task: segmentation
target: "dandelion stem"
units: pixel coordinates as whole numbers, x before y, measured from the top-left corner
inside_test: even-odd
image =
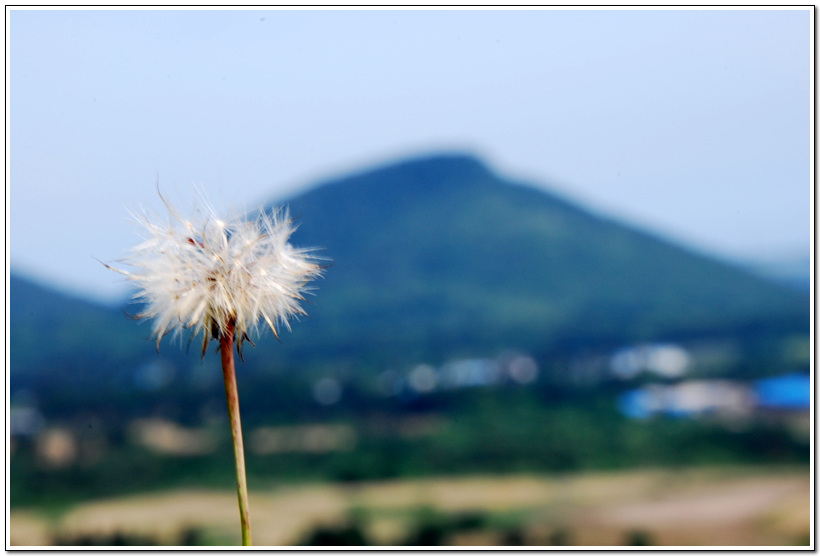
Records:
[[[236,467],[237,479],[237,491],[241,526],[242,546],[251,546],[251,532],[248,514],[248,492],[245,468],[244,449],[243,444],[236,377],[234,351],[235,322],[230,320],[226,329],[220,336],[220,348],[227,402]]]

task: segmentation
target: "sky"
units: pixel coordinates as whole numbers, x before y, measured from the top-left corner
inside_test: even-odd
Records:
[[[7,255],[11,268],[42,282],[106,303],[123,298],[128,284],[97,261],[117,261],[140,237],[127,211],[160,208],[156,184],[183,208],[193,189],[201,189],[217,205],[236,212],[273,200],[285,200],[320,181],[408,157],[445,150],[475,153],[503,176],[539,185],[589,209],[658,234],[693,250],[728,259],[809,256],[812,229],[812,12],[808,9],[370,10],[72,10],[7,8]]]

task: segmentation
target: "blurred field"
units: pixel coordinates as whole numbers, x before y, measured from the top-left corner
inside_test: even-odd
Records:
[[[810,478],[806,468],[779,469],[735,467],[544,475],[487,476],[378,481],[349,484],[308,484],[251,490],[250,506],[255,545],[335,544],[350,538],[376,545],[440,544],[445,545],[560,545],[608,546],[629,545],[748,546],[791,546],[810,543]],[[12,545],[39,546],[115,539],[118,544],[196,544],[231,545],[240,543],[235,493],[231,491],[191,489],[91,501],[50,513],[19,509],[10,513],[10,536]]]

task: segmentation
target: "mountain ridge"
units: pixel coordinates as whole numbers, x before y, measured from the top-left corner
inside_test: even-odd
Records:
[[[757,277],[644,232],[591,213],[536,186],[502,178],[477,159],[465,154],[436,154],[370,169],[320,184],[304,194],[285,200],[301,223],[293,242],[306,246],[320,245],[334,264],[319,287],[316,319],[344,320],[352,314],[375,325],[377,337],[415,337],[415,342],[432,343],[431,335],[446,335],[456,345],[456,327],[472,328],[468,342],[495,346],[497,334],[513,330],[531,337],[522,344],[533,349],[537,328],[557,339],[568,336],[559,329],[585,327],[603,340],[608,335],[615,341],[684,331],[698,320],[712,320],[701,328],[744,325],[743,319],[764,319],[786,298],[793,306],[795,298]],[[674,310],[688,311],[689,324],[659,328],[657,322],[666,318],[661,307],[677,295],[669,288],[682,288],[695,304],[687,309],[680,301]],[[618,264],[642,265],[654,258],[657,263],[652,271],[654,282],[626,272]],[[708,309],[710,305],[726,305],[732,296],[738,297],[731,321]],[[595,330],[595,320],[610,319],[608,311],[618,313],[626,323]],[[353,303],[344,308],[333,302],[342,297],[359,300],[360,306],[371,305],[363,315]],[[709,292],[710,274],[720,275],[720,292]],[[451,326],[436,326],[446,303]],[[635,318],[647,312],[641,305],[655,307],[650,320]],[[496,301],[506,307],[502,312],[487,309]],[[405,325],[397,325],[390,315],[404,316]],[[667,286],[657,295],[651,286],[655,283]],[[628,334],[619,334],[634,320]],[[704,289],[691,284],[691,280],[704,284]],[[382,315],[373,305],[387,308]],[[402,348],[412,351],[409,340]],[[686,273],[693,274],[687,287]]]
[[[439,153],[378,166],[319,183],[303,193],[268,204],[267,209],[286,203],[299,225],[292,242],[299,247],[321,247],[319,253],[333,262],[306,306],[309,316],[278,342],[264,341],[246,355],[249,367],[383,367],[462,356],[486,356],[508,348],[544,354],[652,340],[739,333],[751,329],[808,331],[808,297],[777,286],[761,278],[583,208],[534,185],[504,178],[476,157],[462,153]],[[96,355],[102,361],[154,358],[150,332],[113,311],[116,319],[89,317],[97,325],[117,332],[117,356]],[[66,353],[81,354],[104,349],[84,347],[83,342],[106,341],[77,333],[67,335],[79,343]],[[25,336],[30,354],[38,351],[30,340],[37,333],[36,324],[13,332],[13,344]],[[16,275],[11,287],[12,325],[18,326],[19,307],[15,308],[20,279]],[[181,349],[163,346],[164,353]]]

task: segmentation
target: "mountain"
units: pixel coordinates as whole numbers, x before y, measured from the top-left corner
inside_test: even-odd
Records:
[[[309,359],[311,353],[348,354],[355,360],[373,357],[381,363],[441,358],[445,352],[477,355],[509,347],[545,353],[591,345],[784,327],[808,331],[809,298],[712,259],[688,251],[643,232],[590,212],[532,185],[516,183],[497,175],[478,159],[460,154],[447,154],[409,160],[328,182],[286,201],[300,226],[292,241],[299,246],[323,246],[322,254],[333,261],[309,310],[311,322],[299,323],[285,340],[285,348]]]
[[[41,379],[49,380],[55,375],[63,377],[66,382],[82,382],[86,380],[96,380],[106,373],[117,373],[123,366],[123,362],[140,360],[154,350],[146,346],[146,337],[151,331],[143,326],[137,329],[136,324],[122,311],[62,293],[12,271],[9,280],[10,364],[16,386]]]
[[[246,351],[246,374],[272,369],[377,369],[464,357],[493,356],[506,349],[526,350],[541,357],[639,341],[695,338],[754,333],[809,332],[809,296],[774,284],[742,270],[692,252],[584,209],[539,188],[500,177],[477,158],[457,153],[415,158],[324,183],[285,201],[300,226],[292,240],[298,246],[319,248],[330,265],[306,307],[309,314],[277,343],[270,336]],[[104,378],[120,381],[132,380],[134,369],[157,359],[148,324],[139,326],[120,311],[61,295],[12,273],[10,290],[12,386],[33,377],[60,376],[67,383]],[[164,340],[160,357],[181,368],[198,369],[201,365],[195,349],[186,357],[184,351]]]
[[[811,262],[809,256],[796,255],[791,257],[773,258],[741,262],[742,266],[752,272],[780,284],[805,293],[809,293],[811,286]]]

